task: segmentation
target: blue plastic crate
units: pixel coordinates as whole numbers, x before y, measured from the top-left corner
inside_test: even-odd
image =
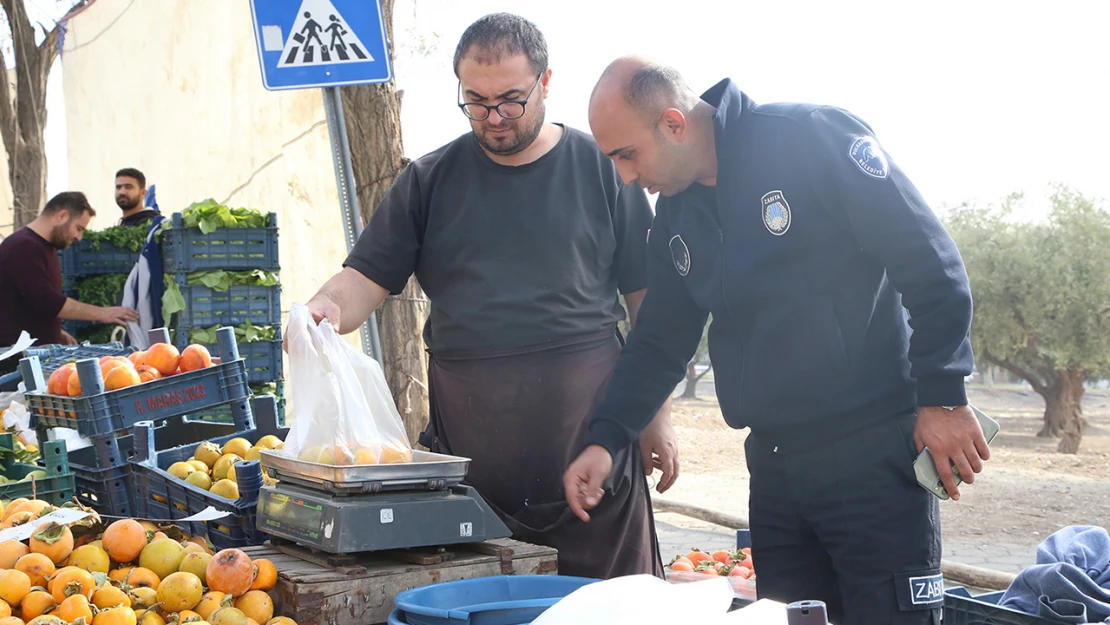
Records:
[[[76,496],[80,502],[110,516],[128,517],[137,514],[132,498],[135,490],[131,462],[135,457],[134,435],[130,433],[118,433],[112,436],[93,438],[91,446],[70,452],[70,465],[76,476]],[[233,434],[237,431],[248,431],[254,426],[249,412],[244,411],[246,420],[239,428],[232,423],[232,412],[228,409],[228,424],[192,420],[191,416],[174,418],[157,423],[154,432],[156,450],[165,450],[186,446],[192,449],[200,442]],[[45,436],[46,428],[39,428],[39,437]]]
[[[156,435],[152,423],[144,423],[135,428],[136,459],[131,463],[136,492],[136,507],[141,518],[166,519],[183,519],[198,513],[210,506],[216,510],[229,512],[231,516],[208,522],[176,522],[182,530],[194,536],[206,536],[217,549],[235,548],[262,544],[268,537],[257,528],[256,510],[258,494],[262,484],[261,465],[256,461],[246,461],[236,464],[236,477],[239,487],[240,498],[234,501],[213,494],[170,475],[166,470],[175,463],[188,460],[195,451],[195,445],[188,445],[164,451],[156,451],[152,437]],[[233,437],[245,437],[253,443],[263,436],[273,434],[285,440],[289,429],[278,427],[275,401],[272,396],[263,396],[256,399],[253,411],[257,419],[257,427],[209,439],[220,447]]]
[[[282,340],[278,329],[277,338],[267,341],[244,342],[238,344],[239,355],[245,363],[248,384],[256,384],[273,382],[283,379],[283,359]],[[178,328],[175,333],[175,343],[179,350],[183,350],[189,345],[188,336],[188,330],[184,328]],[[216,354],[214,345],[204,345],[212,354]]]
[[[166,272],[182,272],[186,273],[204,270],[240,270],[259,269],[274,271],[279,269],[277,217],[274,212],[268,215],[268,228],[220,228],[206,235],[198,228],[185,228],[182,215],[176,212],[173,216],[173,228],[164,232],[161,244],[163,256],[163,267]]]
[[[997,605],[1004,593],[1000,592],[985,593],[972,597],[969,591],[961,586],[946,590],[944,600],[943,619],[944,625],[1066,625],[1063,623]]]
[[[77,361],[77,370],[85,395],[76,398],[46,394],[46,379],[36,358],[23,359],[20,364],[27,390],[25,400],[35,426],[62,427],[77,430],[82,437],[93,437],[114,434],[139,422],[168,418],[247,398],[249,394],[245,362],[239,358],[232,328],[223,328],[218,331],[221,348],[218,353],[223,363],[203,369],[180,374],[105,393],[99,363],[94,359]]]
[[[210,327],[215,325],[238,326],[248,322],[261,326],[279,326],[281,322],[281,285],[269,287],[254,285],[233,285],[226,291],[222,292],[203,286],[180,285],[186,304],[185,309],[176,314],[174,325],[177,329],[177,335],[187,337],[188,329]]]
[[[51,345],[28,348],[20,358],[27,358],[33,356],[38,357],[44,376],[48,377],[58,368],[68,362],[89,358],[98,358],[105,356],[127,355],[135,350],[130,347],[125,347],[122,343],[116,342],[104,344],[91,344],[86,342],[75,346]],[[0,376],[0,390],[14,390],[23,378],[19,370]],[[8,349],[0,348],[0,354]]]
[[[509,625],[532,622],[552,605],[579,588],[598,581],[598,579],[551,575],[524,575],[520,576],[497,576],[446,582],[419,587],[401,592],[395,598],[395,605],[400,617],[409,625],[467,625],[473,623],[488,625]]]
[[[140,251],[134,251],[118,248],[110,242],[104,241],[99,242],[98,249],[94,250],[90,241],[81,241],[59,253],[59,260],[62,267],[62,274],[68,278],[74,278],[84,276],[119,273],[124,274],[130,273],[140,256]]]

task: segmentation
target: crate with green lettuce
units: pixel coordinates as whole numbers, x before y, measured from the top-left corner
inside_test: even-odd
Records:
[[[279,270],[277,217],[275,213],[266,214],[251,208],[231,208],[210,198],[196,203],[162,223],[160,232],[164,271],[171,273],[189,273],[214,269],[233,270],[261,269],[275,272]]]

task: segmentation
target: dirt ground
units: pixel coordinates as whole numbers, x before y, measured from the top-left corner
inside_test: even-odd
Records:
[[[1065,526],[1077,524],[1110,525],[1110,391],[1090,391],[1083,400],[1083,410],[1090,424],[1077,455],[1057,454],[1055,440],[1035,437],[1042,421],[1043,401],[1034,391],[1017,387],[969,388],[970,401],[1000,422],[1001,431],[992,445],[992,457],[973,485],[963,485],[961,502],[941,502],[945,557],[964,563],[1014,571],[1034,562],[1036,546],[1048,535]],[[697,400],[675,400],[672,416],[680,442],[682,474],[677,484],[661,498],[707,507],[746,517],[748,477],[742,445],[747,433],[726,427],[710,388]]]

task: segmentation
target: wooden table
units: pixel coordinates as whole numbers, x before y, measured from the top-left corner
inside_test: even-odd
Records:
[[[394,597],[402,591],[439,582],[502,575],[557,574],[557,551],[552,548],[506,539],[435,549],[398,550],[339,557],[312,551],[275,539],[262,546],[242,549],[253,559],[266,558],[273,562],[278,572],[278,584],[271,593],[275,603],[275,613],[291,617],[300,625],[374,625],[385,623],[394,606]]]

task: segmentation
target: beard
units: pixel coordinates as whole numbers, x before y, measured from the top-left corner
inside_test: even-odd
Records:
[[[50,233],[49,242],[56,250],[64,250],[68,248],[71,242],[66,233],[66,225],[54,227]]]
[[[501,156],[506,156],[518,153],[528,148],[535,141],[543,127],[545,112],[542,100],[537,103],[535,118],[528,126],[529,120],[525,117],[514,120],[503,120],[503,127],[508,127],[514,130],[506,135],[492,137],[475,129],[475,134],[479,142],[488,152]],[[487,128],[484,121],[480,128]]]
[[[132,198],[122,197],[117,197],[116,202],[118,207],[125,211],[133,209],[140,205],[140,198],[130,199]]]

